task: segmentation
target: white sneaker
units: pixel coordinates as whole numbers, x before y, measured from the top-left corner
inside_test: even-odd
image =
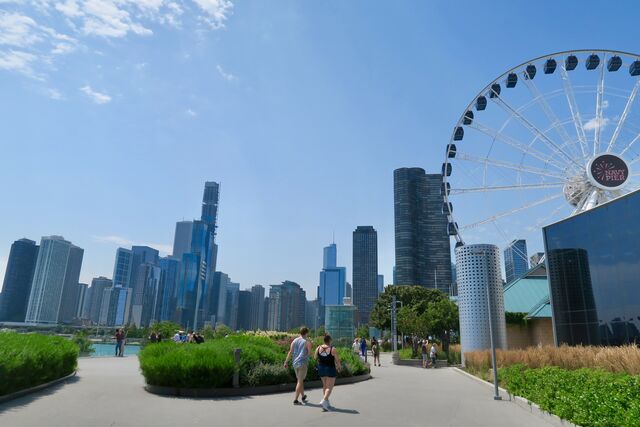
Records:
[[[330,404],[328,400],[323,400],[321,404],[323,409],[323,411],[328,411],[330,407]]]

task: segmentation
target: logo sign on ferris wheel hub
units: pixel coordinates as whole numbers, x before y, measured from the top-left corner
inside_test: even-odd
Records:
[[[628,180],[629,174],[629,168],[627,164],[622,158],[612,154],[607,153],[598,155],[591,160],[587,166],[587,174],[592,184],[600,189],[609,190],[614,190],[622,188]]]

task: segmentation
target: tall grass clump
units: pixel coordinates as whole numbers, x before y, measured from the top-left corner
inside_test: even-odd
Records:
[[[79,352],[78,348],[73,342],[61,337],[32,334],[20,334],[9,332],[2,332],[0,336],[0,396],[49,382],[71,374],[75,371]]]
[[[640,375],[640,348],[633,345],[616,347],[580,346],[570,346],[564,345],[559,347],[550,346],[530,347],[525,349],[503,350],[497,350],[496,358],[498,367],[506,367],[514,365],[520,365],[530,368],[539,368],[553,366],[569,370],[574,370],[582,368],[600,369],[611,373],[625,373],[631,375]],[[465,365],[468,370],[474,373],[486,372],[491,366],[491,355],[489,350],[470,352],[465,353]]]

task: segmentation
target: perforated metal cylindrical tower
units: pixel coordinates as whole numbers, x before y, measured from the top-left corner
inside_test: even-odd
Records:
[[[495,344],[496,348],[506,348],[507,344],[503,289],[500,262],[500,254],[498,246],[487,244],[476,244],[456,247],[456,266],[459,298],[460,328],[463,362],[465,352],[491,348],[491,340],[489,320],[489,309],[488,298],[491,305],[492,324]]]

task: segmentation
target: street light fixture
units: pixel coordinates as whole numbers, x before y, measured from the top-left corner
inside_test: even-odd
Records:
[[[502,400],[502,398],[499,394],[496,355],[496,350],[493,329],[493,320],[490,293],[489,266],[487,251],[483,250],[470,252],[475,255],[481,255],[485,262],[485,269],[487,278],[486,283],[486,290],[488,310],[489,324],[490,339],[492,355],[493,376],[494,388],[494,400]]]

